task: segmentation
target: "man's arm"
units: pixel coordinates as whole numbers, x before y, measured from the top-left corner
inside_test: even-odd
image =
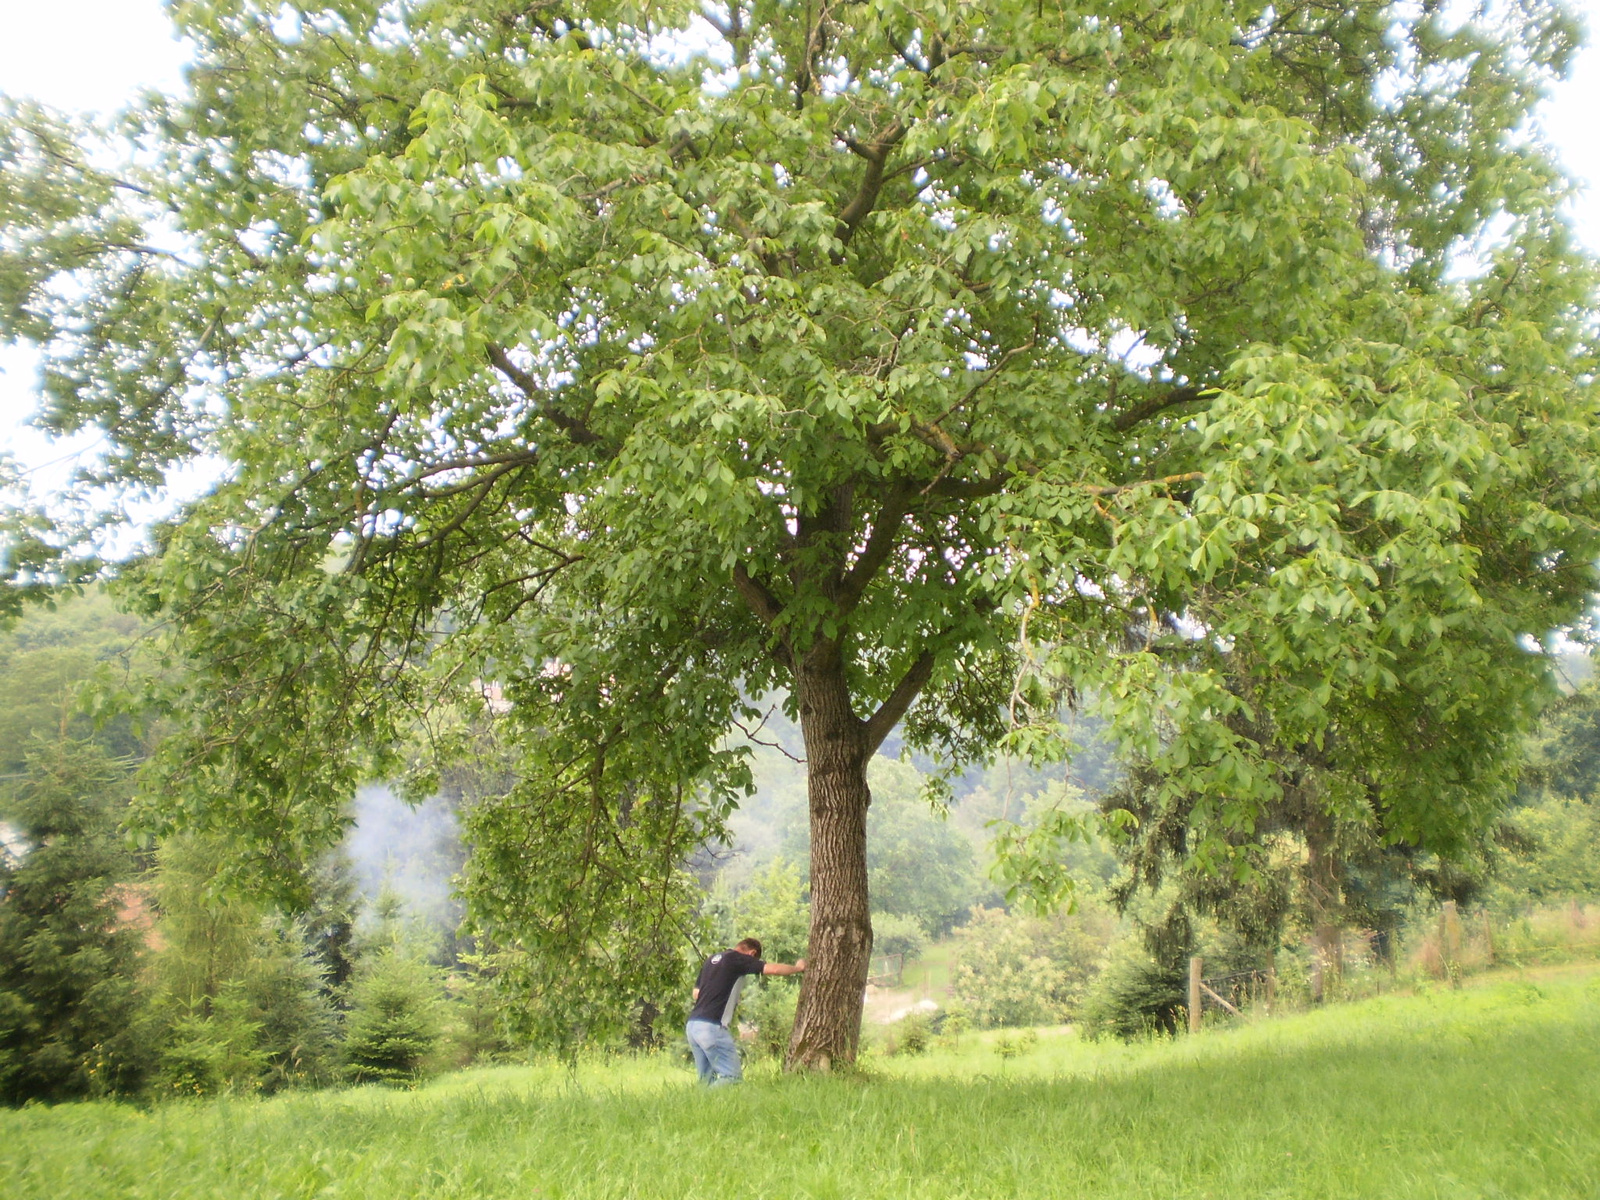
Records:
[[[775,963],[769,962],[764,964],[762,974],[767,975],[774,975],[785,976],[804,972],[806,964],[804,958],[798,960],[793,964]]]

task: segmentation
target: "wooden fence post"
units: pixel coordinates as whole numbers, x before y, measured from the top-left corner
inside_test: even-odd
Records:
[[[1189,965],[1188,998],[1188,1020],[1190,1033],[1198,1033],[1201,1028],[1202,1004],[1202,976],[1203,958],[1197,955],[1191,957]]]
[[[1489,911],[1485,907],[1482,911],[1482,920],[1485,940],[1487,961],[1491,966],[1496,960],[1496,951],[1492,923]]]

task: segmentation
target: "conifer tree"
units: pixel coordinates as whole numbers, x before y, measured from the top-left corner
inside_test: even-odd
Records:
[[[126,889],[135,865],[118,832],[117,817],[127,801],[127,772],[92,743],[64,740],[39,744],[28,757],[26,781],[0,802],[0,816],[15,832],[12,842],[0,850],[0,1102],[15,1104],[32,1099],[52,1101],[137,1092],[149,1067],[138,975],[145,932]]]
[[[429,1069],[441,1035],[440,984],[433,967],[395,945],[368,952],[356,972],[345,1030],[344,1053],[347,1075],[352,1081],[415,1084]]]
[[[217,839],[182,836],[169,839],[160,849],[151,893],[160,913],[156,928],[160,948],[151,957],[152,1000],[162,1031],[161,1065],[163,1089],[185,1094],[268,1091],[294,1085],[327,1082],[336,1072],[336,1016],[323,965],[296,922],[250,896],[228,890],[219,876],[230,849]]]

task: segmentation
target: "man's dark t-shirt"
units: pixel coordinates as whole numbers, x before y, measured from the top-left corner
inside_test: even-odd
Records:
[[[766,965],[763,960],[736,950],[726,950],[710,957],[702,967],[697,983],[699,995],[689,1015],[689,1020],[706,1020],[726,1026],[730,1024],[746,976],[762,974]]]

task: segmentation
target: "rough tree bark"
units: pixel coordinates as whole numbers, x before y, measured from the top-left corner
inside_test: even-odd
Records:
[[[872,943],[866,857],[866,818],[871,799],[865,772],[873,749],[867,726],[854,712],[838,643],[818,644],[796,665],[800,722],[806,746],[811,846],[811,918],[807,965],[787,1057],[789,1069],[829,1070],[835,1063],[851,1063],[856,1055]]]

